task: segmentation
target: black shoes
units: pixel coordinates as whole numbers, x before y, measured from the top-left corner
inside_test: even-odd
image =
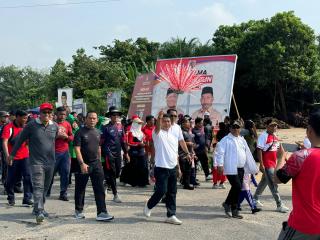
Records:
[[[60,195],[59,198],[59,200],[65,201],[69,201],[68,197],[65,195]]]
[[[238,213],[240,212],[236,209],[237,210],[232,210],[232,218],[239,219],[243,219],[243,216]]]
[[[231,210],[231,206],[227,204],[224,202],[222,205],[224,209],[225,213],[227,216],[227,217],[231,218],[232,217]]]
[[[253,209],[252,210],[252,214],[254,214],[261,211],[263,209],[259,208],[255,208]]]
[[[189,190],[194,190],[194,187],[190,185],[186,185],[182,188],[184,189]]]
[[[33,205],[33,201],[31,200],[23,200],[22,205],[26,207],[32,207]]]

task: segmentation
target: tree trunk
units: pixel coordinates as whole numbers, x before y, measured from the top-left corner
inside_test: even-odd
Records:
[[[286,105],[285,99],[282,86],[281,85],[279,80],[276,80],[276,83],[279,96],[280,103],[281,113],[280,113],[282,117],[285,122],[288,122],[287,110]]]

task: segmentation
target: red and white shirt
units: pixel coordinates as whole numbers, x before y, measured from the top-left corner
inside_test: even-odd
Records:
[[[278,170],[277,175],[280,180],[285,184],[292,177],[292,201],[293,209],[289,216],[288,223],[289,226],[305,234],[316,235],[320,235],[320,188],[319,190],[320,182],[320,148],[309,148],[311,149],[302,150],[294,153],[288,160],[282,169]]]
[[[278,137],[274,134],[270,134],[265,131],[259,137],[257,143],[257,148],[262,150],[262,158],[264,167],[268,169],[270,168],[274,168],[276,167],[277,159],[277,152],[280,146],[280,143]]]

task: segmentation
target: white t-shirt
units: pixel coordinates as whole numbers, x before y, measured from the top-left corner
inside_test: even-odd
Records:
[[[184,139],[181,128],[178,124],[174,123],[173,126],[172,124],[169,130],[177,139],[178,141],[183,140],[184,140]]]
[[[167,131],[161,129],[157,135],[155,131],[154,130],[152,135],[155,151],[155,166],[158,167],[164,168],[171,169],[175,168],[177,164],[178,154],[178,145],[179,147],[178,138],[173,134],[176,130],[172,129],[172,127]],[[183,135],[182,138],[183,140]]]
[[[233,136],[234,139],[236,144],[237,154],[237,168],[243,168],[246,162],[246,146],[245,146],[243,141],[243,137],[235,137]]]

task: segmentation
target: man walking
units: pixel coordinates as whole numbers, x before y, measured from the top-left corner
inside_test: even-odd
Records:
[[[6,186],[7,174],[7,160],[4,154],[4,152],[2,148],[3,144],[2,145],[2,140],[0,137],[0,145],[1,163],[1,181],[4,186]],[[5,111],[0,111],[0,135],[1,137],[4,126],[9,122],[9,113]]]
[[[257,142],[257,156],[260,162],[260,170],[263,174],[260,183],[259,183],[254,196],[257,206],[262,207],[263,205],[259,200],[259,199],[268,184],[268,186],[276,202],[277,207],[276,211],[283,213],[290,211],[282,202],[278,190],[278,185],[274,181],[274,176],[275,168],[277,164],[277,153],[284,154],[284,150],[278,139],[276,135],[277,126],[277,122],[271,119],[265,122],[267,126],[267,130],[260,135]]]
[[[205,175],[205,180],[207,181],[212,180],[212,175],[211,175],[209,170],[208,155],[208,150],[205,133],[203,125],[203,119],[198,117],[195,120],[195,127],[191,130],[194,135],[194,140],[196,145],[195,150],[196,155],[201,164],[203,170]]]
[[[17,110],[15,120],[4,126],[2,134],[3,148],[4,155],[7,160],[8,168],[8,172],[6,188],[8,204],[11,206],[15,206],[15,197],[14,190],[18,176],[22,175],[23,179],[23,187],[24,195],[22,203],[25,206],[33,206],[32,197],[32,187],[30,170],[29,159],[29,150],[25,141],[18,150],[15,157],[12,162],[9,157],[9,156],[16,141],[24,127],[27,121],[28,117],[28,113],[24,111]]]
[[[65,201],[69,201],[67,194],[67,191],[69,183],[70,165],[69,146],[69,142],[72,142],[74,137],[73,138],[72,128],[69,122],[66,121],[67,113],[66,109],[63,107],[57,107],[57,117],[56,122],[59,128],[57,137],[55,145],[55,154],[56,160],[55,164],[54,175],[58,170],[60,177],[60,193],[59,200]],[[51,184],[49,192],[51,192],[52,184]],[[53,184],[53,178],[52,181]]]
[[[96,204],[97,208],[97,214],[96,221],[111,221],[114,217],[108,214],[106,207],[105,198],[105,194],[103,182],[104,180],[104,175],[102,167],[100,160],[101,156],[100,137],[100,133],[95,127],[98,121],[98,117],[96,112],[88,112],[85,122],[85,126],[79,129],[75,136],[74,142],[74,146],[77,158],[79,164],[81,169],[81,173],[75,173],[75,217],[78,219],[86,218],[83,212],[85,192],[87,183],[90,176],[95,197]]]
[[[127,145],[125,141],[125,132],[123,127],[118,120],[122,114],[119,110],[114,107],[110,107],[108,112],[106,116],[111,118],[111,120],[105,127],[103,131],[102,138],[103,138],[102,142],[102,149],[106,159],[105,167],[106,171],[106,176],[108,184],[110,184],[114,196],[113,201],[117,203],[121,203],[122,202],[119,196],[117,191],[116,180],[120,175],[121,165],[122,161],[121,150],[122,149],[127,159],[129,159]]]
[[[170,115],[165,114],[161,111],[158,116],[156,127],[153,133],[153,138],[155,150],[155,165],[154,174],[156,179],[155,192],[147,202],[144,208],[144,214],[147,218],[151,216],[151,209],[155,207],[160,201],[164,194],[166,194],[166,200],[167,216],[166,223],[180,225],[183,223],[176,216],[176,204],[177,182],[177,171],[180,173],[178,162],[178,146],[180,145],[187,155],[187,159],[190,160],[191,156],[184,141],[181,129],[178,137],[173,130],[171,124]],[[175,110],[171,113],[176,115],[177,111]]]
[[[241,219],[244,217],[239,214],[237,207],[239,197],[242,187],[244,173],[246,168],[246,173],[255,174],[258,170],[250,150],[244,138],[240,136],[240,131],[242,124],[240,121],[236,120],[231,125],[230,133],[226,136],[219,142],[217,144],[215,152],[215,159],[217,163],[218,167],[218,172],[226,175],[228,180],[231,185],[231,188],[227,197],[223,205],[225,212],[228,217],[232,217],[237,219]]]
[[[36,220],[39,225],[48,215],[44,208],[45,198],[51,182],[53,174],[55,162],[55,142],[58,131],[58,125],[52,121],[53,106],[49,103],[44,103],[40,105],[40,117],[32,121],[30,121],[21,133],[20,137],[18,138],[10,155],[9,161],[13,161],[18,151],[23,143],[28,139],[28,143],[30,155],[30,164],[32,180],[33,189],[34,207],[33,214],[36,215]]]

